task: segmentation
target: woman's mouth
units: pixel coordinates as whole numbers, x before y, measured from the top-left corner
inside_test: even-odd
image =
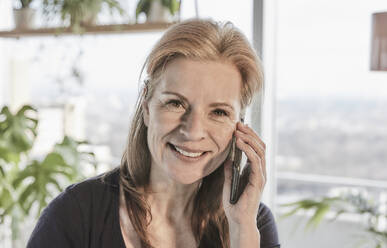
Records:
[[[170,143],[168,143],[168,145],[177,157],[186,161],[196,161],[200,159],[205,156],[208,152],[206,151],[188,151],[180,147],[174,145]]]

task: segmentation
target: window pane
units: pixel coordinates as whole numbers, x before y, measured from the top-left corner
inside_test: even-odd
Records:
[[[12,82],[13,87],[18,87],[17,94],[18,101],[31,103],[39,108],[41,124],[34,152],[38,154],[43,154],[49,150],[55,142],[60,141],[64,133],[72,135],[79,139],[87,139],[97,150],[97,155],[102,156],[104,161],[113,166],[118,165],[126,144],[130,119],[139,90],[139,75],[143,64],[151,48],[162,34],[162,32],[148,33],[150,32],[110,35],[94,35],[23,38],[19,40],[1,40],[1,45],[5,47],[4,51],[8,68],[3,71],[10,71],[9,75],[5,75],[0,70],[0,76],[5,79],[7,85],[16,78],[16,83]],[[246,1],[237,5],[239,10],[235,11],[235,2],[231,0],[223,1],[218,0],[209,2],[205,1],[198,1],[199,17],[212,18],[217,21],[232,20],[250,39],[252,28],[252,1]],[[195,16],[193,2],[183,3],[181,16],[182,20]],[[13,99],[6,99],[6,104]]]
[[[36,152],[43,147],[50,147],[47,143],[60,141],[61,135],[48,135],[47,139],[43,137],[45,133],[50,133],[47,127],[63,133],[72,135],[79,139],[86,139],[95,146],[101,148],[105,156],[103,160],[113,166],[117,166],[126,143],[129,126],[129,122],[137,97],[140,83],[139,76],[142,65],[155,40],[160,37],[161,31],[156,33],[89,36],[30,39],[26,39],[8,44],[14,52],[14,57],[26,51],[30,56],[28,62],[21,60],[23,64],[28,64],[28,74],[30,78],[30,101],[40,109],[42,120],[51,121],[53,125],[43,124],[46,128],[41,130]],[[62,128],[57,128],[57,121],[64,123]],[[43,111],[55,107],[56,112]],[[16,59],[16,64],[20,62]]]
[[[383,180],[387,180],[387,72],[375,72],[369,70],[371,29],[371,14],[387,9],[387,3],[383,1],[333,1],[279,0],[278,25],[277,76],[278,90],[277,113],[278,147],[276,161],[279,172],[293,172]]]

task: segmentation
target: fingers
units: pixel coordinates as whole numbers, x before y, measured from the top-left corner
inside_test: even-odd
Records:
[[[238,138],[240,139],[245,143],[251,147],[259,158],[261,162],[260,164],[262,164],[262,170],[265,178],[266,180],[266,168],[265,153],[265,149],[260,145],[259,144],[257,140],[250,135],[240,132],[242,131],[237,130],[236,132],[237,140]]]
[[[238,130],[236,130],[236,136],[237,138],[241,138],[244,142],[250,145],[259,156],[264,157],[265,155],[265,148],[262,147],[256,138],[251,137],[251,135],[250,134],[246,134]]]
[[[236,129],[237,144],[238,148],[245,152],[247,156],[251,163],[252,169],[251,167],[251,172],[253,176],[253,180],[255,179],[261,181],[260,178],[262,179],[261,183],[265,184],[267,178],[266,174],[266,170],[265,151],[266,147],[264,143],[252,129],[241,123],[238,123],[237,130]]]
[[[236,143],[238,148],[244,152],[248,158],[251,164],[251,175],[249,180],[252,185],[253,183],[253,186],[259,185],[257,186],[261,188],[265,185],[266,181],[266,180],[263,168],[263,162],[262,160],[254,150],[251,146],[246,143],[239,138],[238,137]]]
[[[253,129],[244,124],[239,122],[237,125],[236,135],[242,138],[244,142],[245,142],[252,146],[252,147],[261,158],[263,161],[263,171],[265,179],[267,178],[265,157],[266,145],[256,133]]]
[[[249,125],[245,124],[244,124],[240,122],[238,123],[237,124],[237,129],[239,129],[246,133],[247,134],[249,134],[253,136],[264,150],[266,149],[266,145],[265,144],[254,130],[247,126]]]

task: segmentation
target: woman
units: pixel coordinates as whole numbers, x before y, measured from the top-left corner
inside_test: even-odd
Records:
[[[221,24],[205,20],[188,20],[171,27],[156,44],[145,62],[147,76],[131,125],[127,148],[120,167],[106,174],[69,187],[46,207],[29,241],[28,247],[240,247],[279,247],[275,223],[268,207],[259,203],[266,180],[265,157],[265,145],[253,130],[240,122],[242,114],[256,92],[262,88],[262,73],[258,58],[244,36],[231,23]],[[236,145],[249,159],[247,178],[248,183],[236,204],[230,204],[231,162],[228,158],[230,153],[233,134],[236,139]]]

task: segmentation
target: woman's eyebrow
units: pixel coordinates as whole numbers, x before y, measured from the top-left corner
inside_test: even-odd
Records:
[[[224,102],[214,102],[216,103],[212,103],[208,106],[213,107],[225,107],[229,108],[233,111],[235,111],[233,107],[233,106],[228,103]],[[186,97],[176,92],[168,91],[163,91],[162,94],[169,94],[178,96],[180,98],[186,102],[189,102]]]
[[[234,110],[233,106],[225,102],[218,102],[210,104],[211,107],[225,107],[230,108],[233,112]]]
[[[169,91],[163,91],[162,94],[170,94],[178,96],[178,97],[187,102],[188,102],[187,98],[180,94],[175,92]]]

